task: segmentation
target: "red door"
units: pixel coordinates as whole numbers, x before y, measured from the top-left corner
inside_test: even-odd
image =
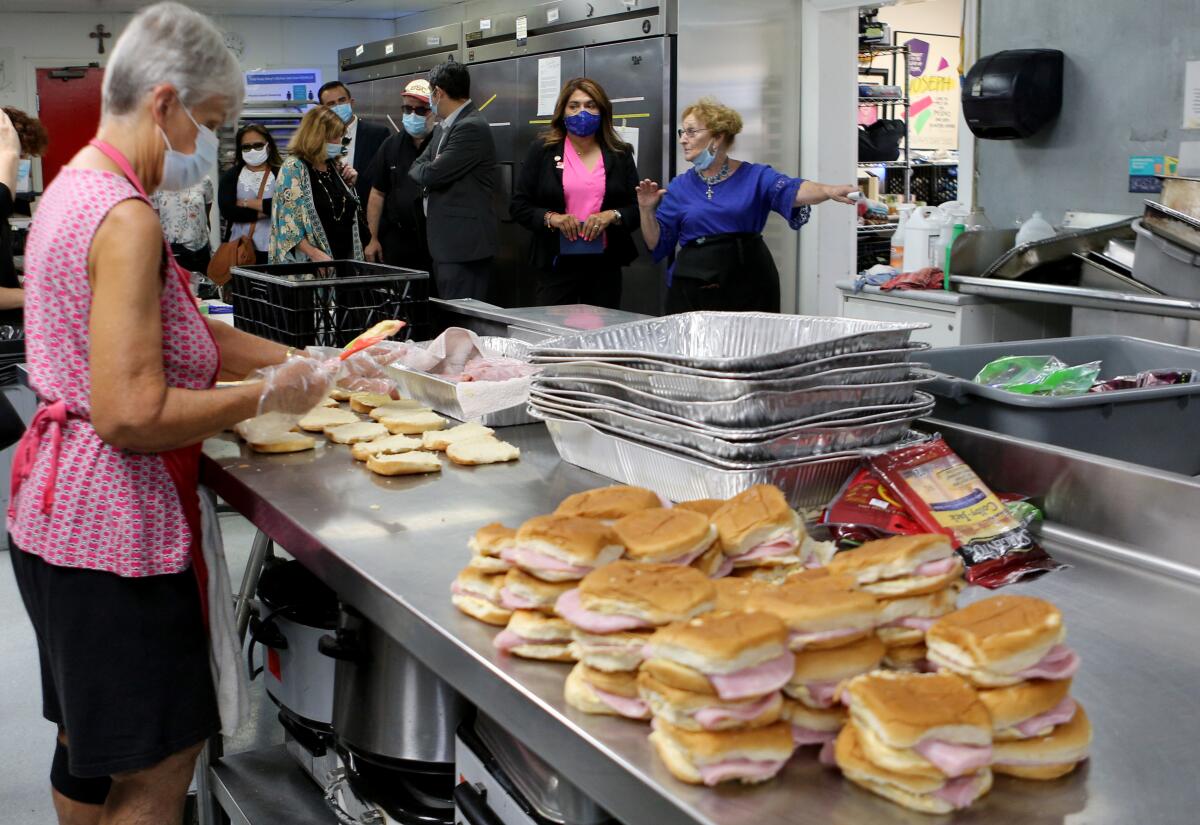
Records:
[[[37,115],[46,128],[50,138],[49,146],[41,161],[43,187],[49,185],[61,167],[69,161],[95,135],[100,117],[103,68],[85,66],[56,69],[36,69],[38,109]]]

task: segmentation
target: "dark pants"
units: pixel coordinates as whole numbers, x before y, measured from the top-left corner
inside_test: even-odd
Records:
[[[211,259],[211,249],[207,246],[200,250],[193,251],[177,244],[171,244],[172,252],[178,264],[188,271],[205,274]]]
[[[555,306],[580,303],[609,308],[619,309],[622,290],[622,273],[620,268],[604,255],[559,255],[548,270],[540,270],[537,274],[535,301],[538,306]]]
[[[473,298],[480,300],[486,300],[488,292],[490,277],[494,260],[490,257],[474,261],[462,262],[436,262],[435,267],[435,280],[438,297],[445,299]]]
[[[707,244],[689,245],[680,251],[666,299],[666,313],[671,314],[694,311],[753,311],[778,313],[780,309],[780,293],[779,276],[772,257],[760,236],[729,236]]]
[[[427,243],[423,235],[415,232],[404,232],[393,226],[380,226],[379,239],[382,247],[384,264],[428,272],[432,272],[432,262],[428,253]]]

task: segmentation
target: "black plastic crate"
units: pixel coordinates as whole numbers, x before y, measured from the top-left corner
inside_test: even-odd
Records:
[[[337,347],[344,346],[363,331],[382,320],[399,319],[408,323],[403,337],[419,337],[427,332],[428,318],[429,276],[427,272],[352,260],[336,260],[322,263],[312,262],[235,267],[231,271],[232,300],[236,327],[285,345],[300,348],[311,345]]]
[[[17,367],[25,361],[25,354],[23,329],[19,327],[10,327],[0,326],[0,386],[7,386],[17,383]]]

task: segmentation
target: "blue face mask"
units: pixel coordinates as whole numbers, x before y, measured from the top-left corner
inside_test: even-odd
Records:
[[[184,109],[185,114],[197,129],[194,152],[187,154],[173,149],[164,131],[160,128],[160,133],[166,145],[163,161],[162,178],[159,188],[169,191],[181,191],[199,183],[216,164],[220,139],[210,128],[198,124],[188,110]]]
[[[693,160],[692,165],[697,172],[704,172],[714,163],[716,156],[711,145],[702,150]]]
[[[326,155],[328,159],[334,159],[338,157],[343,153],[343,145],[340,142],[336,143],[326,143]]]
[[[426,133],[427,129],[426,117],[415,113],[412,113],[403,115],[402,122],[403,127],[408,134],[413,137],[421,137]]]
[[[349,123],[353,116],[353,111],[350,103],[342,103],[330,107],[333,112],[339,116],[344,123]]]
[[[601,116],[585,110],[581,110],[577,113],[564,118],[564,124],[568,132],[574,135],[584,137],[591,136],[597,132],[601,124]]]

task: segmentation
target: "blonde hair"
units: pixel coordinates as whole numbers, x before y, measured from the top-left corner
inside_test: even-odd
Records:
[[[726,138],[726,148],[732,146],[736,137],[743,130],[743,122],[739,113],[735,110],[710,97],[705,97],[683,109],[680,122],[692,115],[703,124],[713,136],[720,136]]]
[[[345,133],[345,125],[339,116],[326,107],[317,106],[309,109],[303,117],[298,128],[293,134],[288,145],[288,153],[314,165],[326,161],[326,143],[331,143],[341,139]]]

